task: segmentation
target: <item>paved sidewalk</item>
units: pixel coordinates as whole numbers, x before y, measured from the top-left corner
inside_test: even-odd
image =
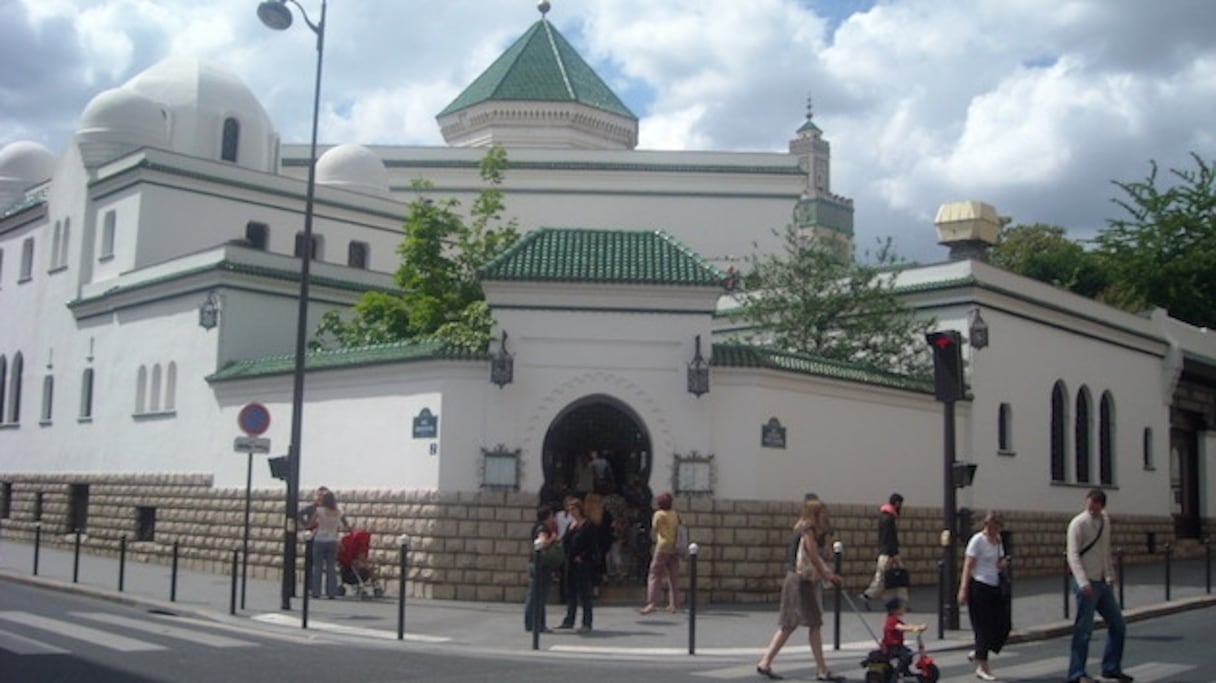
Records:
[[[41,547],[38,576],[33,576],[33,545],[0,538],[0,579],[83,593],[148,608],[262,625],[266,628],[301,629],[302,599],[293,599],[291,611],[280,610],[280,582],[251,579],[246,588],[246,608],[230,616],[231,576],[178,570],[176,602],[170,602],[171,568],[167,565],[126,562],[123,593],[118,591],[118,559],[80,554],[77,583],[73,583],[73,552]],[[410,645],[440,648],[454,644],[467,651],[524,653],[532,649],[532,635],[523,629],[522,605],[408,599],[405,608],[405,642]],[[552,655],[646,658],[688,656],[690,641],[689,613],[640,615],[634,606],[607,605],[594,608],[594,631],[584,635],[562,632],[541,635],[540,650]],[[700,657],[722,657],[745,661],[757,658],[775,630],[777,606],[699,605],[695,622],[695,654]],[[1128,621],[1216,605],[1216,595],[1207,594],[1204,560],[1173,561],[1171,599],[1166,602],[1163,563],[1126,567],[1125,599]],[[309,632],[392,642],[397,640],[398,606],[394,585],[386,587],[395,595],[361,600],[354,597],[309,601]],[[1012,641],[1034,640],[1069,632],[1072,623],[1064,618],[1063,577],[1019,578],[1015,588]],[[834,591],[825,591],[824,641],[831,662],[854,661],[874,644],[865,625],[879,632],[884,614],[876,603],[874,612],[854,614],[846,601],[840,619],[840,650],[835,649]],[[947,631],[938,639],[935,587],[913,587],[909,621],[929,623],[926,646],[935,651],[969,649],[971,636],[965,608],[960,619],[963,630]],[[782,659],[807,656],[806,637],[800,630],[783,652]],[[564,607],[548,605],[548,625],[559,625]]]

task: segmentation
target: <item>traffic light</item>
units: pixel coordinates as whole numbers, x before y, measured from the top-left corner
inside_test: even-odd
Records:
[[[953,402],[963,398],[965,389],[961,348],[962,344],[962,337],[960,332],[953,330],[946,330],[926,334],[926,339],[933,353],[935,398],[942,402]]]
[[[272,478],[279,479],[285,481],[288,479],[290,472],[290,463],[289,456],[280,456],[267,459]]]

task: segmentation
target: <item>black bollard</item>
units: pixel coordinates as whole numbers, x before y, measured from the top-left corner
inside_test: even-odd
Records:
[[[126,553],[127,537],[125,534],[120,537],[120,549],[118,575],[118,583],[117,587],[119,593],[124,591],[125,575],[125,563]]]
[[[538,589],[541,581],[542,563],[542,548],[539,538],[534,544],[534,550],[532,560],[532,576],[529,588],[531,599],[532,648],[534,651],[539,650],[539,636],[541,629],[540,625],[545,606]]]
[[[39,571],[40,542],[42,525],[41,521],[35,522],[35,536],[33,562],[33,575],[37,577]]]
[[[171,577],[170,598],[171,603],[176,601],[178,568],[179,550],[179,541],[175,540],[173,544],[172,553]]]
[[[313,556],[314,541],[310,533],[306,533],[305,548],[304,580],[302,594],[301,621],[301,629],[308,629],[310,596],[312,595],[312,586],[314,565]]]
[[[688,545],[690,569],[689,598],[689,642],[688,649],[689,655],[695,655],[696,627],[697,589],[697,566],[699,547],[695,542]]]
[[[1125,584],[1124,573],[1124,558],[1122,549],[1116,549],[1116,571],[1119,583],[1118,587],[1119,597],[1119,603],[1121,608],[1125,608],[1124,589]]]
[[[232,566],[230,596],[230,615],[236,615],[236,603],[238,576],[238,567],[239,551],[234,549],[232,555]]]
[[[1170,543],[1164,544],[1165,566],[1165,601],[1169,602],[1171,598],[1172,568],[1172,547]]]
[[[402,534],[399,538],[400,545],[399,568],[398,612],[397,635],[398,640],[404,640],[405,626],[406,588],[408,562],[409,536]],[[533,621],[534,633],[538,622]]]
[[[73,572],[73,584],[78,582],[80,549],[81,543],[81,533],[79,528],[75,529],[74,549]]]
[[[1205,573],[1206,593],[1210,594],[1212,592],[1211,587],[1211,536],[1206,537],[1204,542],[1205,548]]]
[[[835,587],[834,608],[834,650],[840,650],[841,646],[842,610],[842,600],[843,584],[840,584]],[[834,571],[837,575],[841,575],[842,571],[843,553],[843,544],[839,542],[833,543],[834,565]]]
[[[1063,619],[1067,621],[1070,617],[1070,569],[1067,560],[1067,555],[1065,555],[1065,560],[1063,568]]]

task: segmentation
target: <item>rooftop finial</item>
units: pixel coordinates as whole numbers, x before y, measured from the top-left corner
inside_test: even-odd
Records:
[[[806,105],[806,117],[809,122],[813,117],[813,100],[812,96],[808,93]]]
[[[543,20],[551,7],[550,3],[546,0],[540,0],[537,4],[538,9],[542,15]]]

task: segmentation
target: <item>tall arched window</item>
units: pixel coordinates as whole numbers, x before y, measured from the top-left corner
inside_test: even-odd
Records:
[[[0,424],[4,423],[6,418],[5,407],[7,380],[7,359],[5,355],[0,354]]]
[[[159,363],[153,366],[149,391],[149,412],[159,412],[161,403],[162,374],[162,370]]]
[[[70,218],[64,218],[64,225],[58,258],[58,265],[64,267],[68,266],[68,256],[70,251],[69,247],[70,243]]]
[[[107,258],[112,257],[114,253],[116,234],[116,210],[109,210],[104,214],[101,246],[99,258]]]
[[[44,375],[42,402],[40,420],[44,423],[48,423],[52,420],[53,406],[54,380],[52,375]]]
[[[1051,429],[1050,455],[1051,477],[1053,482],[1065,482],[1065,465],[1067,441],[1066,437],[1067,411],[1068,400],[1066,390],[1062,381],[1057,381],[1053,387],[1051,398]]]
[[[1098,435],[1099,439],[1099,484],[1105,486],[1113,485],[1114,441],[1114,405],[1113,396],[1108,390],[1102,394],[1099,407]]]
[[[146,413],[147,372],[146,366],[141,365],[138,370],[137,377],[137,386],[135,408],[135,414]]]
[[[56,221],[53,228],[52,245],[51,249],[49,269],[55,269],[59,264],[59,257],[63,226],[61,221]]]
[[[165,411],[171,411],[175,409],[176,364],[171,361],[167,367],[165,383],[163,407]]]
[[[83,371],[81,383],[81,394],[80,413],[79,417],[83,419],[89,419],[92,417],[93,403],[93,392],[94,372],[94,368],[88,368]]]
[[[1092,480],[1091,467],[1091,403],[1088,388],[1083,385],[1078,392],[1076,398],[1074,435],[1075,447],[1075,482],[1080,483],[1088,483]]]
[[[238,159],[238,151],[240,128],[240,123],[234,118],[230,117],[225,119],[223,126],[222,137],[221,160],[235,163]]]
[[[1153,453],[1153,440],[1152,429],[1146,426],[1143,431],[1142,446],[1143,469],[1151,471],[1155,469],[1155,465]]]
[[[17,352],[14,357],[11,368],[9,378],[9,407],[8,422],[13,423],[19,423],[20,417],[23,364],[23,356],[21,352]]]
[[[1012,411],[1010,403],[1000,403],[998,410],[998,451],[1007,453],[1012,451],[1011,435],[1012,421]]]

